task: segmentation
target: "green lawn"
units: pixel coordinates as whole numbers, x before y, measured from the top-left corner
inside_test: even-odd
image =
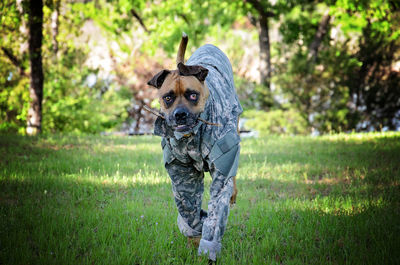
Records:
[[[198,258],[195,250],[186,248],[186,241],[176,226],[177,211],[174,204],[169,178],[163,167],[160,138],[152,137],[46,136],[35,138],[2,135],[0,139],[0,264],[207,264],[206,260]],[[243,140],[238,176],[239,193],[236,206],[231,210],[219,264],[400,264],[400,133],[369,134],[338,135],[319,137],[270,137]],[[206,174],[206,191],[210,183],[210,176]]]

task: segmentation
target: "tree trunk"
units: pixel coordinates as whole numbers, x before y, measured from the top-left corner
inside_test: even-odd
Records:
[[[19,57],[23,60],[28,52],[29,46],[28,40],[27,38],[29,34],[29,30],[28,27],[27,22],[24,15],[25,15],[27,11],[26,8],[28,8],[24,4],[24,0],[18,0],[16,1],[17,9],[18,10],[21,20],[21,24],[19,28],[21,35],[19,42],[20,42],[20,49],[19,51],[20,55]]]
[[[258,14],[257,26],[259,35],[260,63],[259,72],[260,70],[260,82],[265,88],[263,95],[263,106],[268,109],[274,105],[274,101],[272,97],[271,90],[271,84],[270,86],[272,69],[271,64],[270,45],[269,32],[269,28],[268,21],[270,17],[274,17],[276,15],[272,12],[266,10],[272,10],[267,1],[249,0],[245,1],[251,4],[251,5]]]
[[[328,12],[322,17],[322,18],[319,24],[319,26],[316,33],[315,32],[314,38],[312,42],[309,47],[309,60],[313,62],[316,62],[318,56],[318,52],[322,42],[325,36],[328,32],[328,30],[330,22],[331,17]]]
[[[270,45],[269,32],[268,18],[275,15],[273,12],[267,11],[266,3],[261,1],[255,0],[245,0],[251,4],[258,14],[258,18],[257,25],[259,36],[260,60],[260,83],[265,86],[269,93],[270,91],[271,67]]]
[[[268,17],[264,16],[265,15],[260,14],[258,27],[259,33],[259,37],[260,59],[260,83],[265,86],[268,91],[270,91],[271,68],[270,44],[269,33],[268,21]]]
[[[34,135],[41,132],[42,112],[43,86],[43,81],[44,79],[42,65],[42,56],[41,52],[42,40],[43,14],[43,4],[42,0],[29,0],[29,52],[31,72],[30,75],[30,87],[29,89],[31,101],[27,119],[27,135]]]
[[[51,20],[52,36],[52,47],[55,58],[56,57],[58,52],[58,43],[57,38],[59,31],[59,17],[60,1],[58,0],[56,0],[55,3],[54,9],[51,16]]]

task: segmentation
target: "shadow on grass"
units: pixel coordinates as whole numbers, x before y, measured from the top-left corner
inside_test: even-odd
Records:
[[[12,203],[2,201],[0,209],[2,215],[1,230],[1,263],[20,264],[36,263],[43,264],[156,264],[199,264],[195,251],[185,248],[186,243],[176,227],[176,212],[169,184],[128,186],[112,183],[104,185],[87,181],[77,182],[70,180],[43,180],[42,186],[50,186],[50,190],[43,190],[33,183],[8,183],[8,191],[13,190],[19,194]],[[316,198],[312,200],[292,198],[289,194],[283,192],[283,197],[277,197],[273,194],[252,193],[241,190],[237,205],[231,210],[221,258],[221,264],[250,264],[295,263],[318,264],[327,263],[376,264],[381,262],[388,264],[398,262],[398,258],[395,254],[399,244],[399,213],[391,205],[384,202],[378,202],[353,209],[351,203],[331,198],[327,199]],[[267,181],[266,185],[273,186],[285,185],[278,181]]]
[[[335,212],[327,213],[320,209],[313,209],[314,206],[306,207],[297,201],[288,200],[283,203],[273,203],[263,208],[253,209],[244,208],[246,214],[240,214],[233,212],[230,217],[228,229],[224,238],[225,245],[227,244],[223,259],[232,265],[234,260],[239,264],[341,264],[398,264],[399,258],[396,254],[400,241],[397,235],[400,231],[399,226],[399,216],[390,205],[368,206],[356,213],[350,213],[338,210]],[[314,207],[319,208],[315,203]]]

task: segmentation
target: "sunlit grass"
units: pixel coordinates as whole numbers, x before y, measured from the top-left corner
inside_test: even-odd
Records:
[[[36,138],[16,136],[0,136],[0,264],[206,264],[206,260],[198,258],[195,250],[186,248],[185,238],[180,234],[176,224],[176,212],[169,179],[163,167],[160,139],[156,137],[115,137],[50,135]],[[236,206],[231,210],[220,259],[220,264],[394,264],[400,261],[397,254],[400,241],[400,133],[382,133],[330,135],[319,137],[270,137],[243,140],[238,179],[239,196]],[[208,191],[211,178],[207,173],[205,184]],[[209,197],[206,192],[204,208]]]

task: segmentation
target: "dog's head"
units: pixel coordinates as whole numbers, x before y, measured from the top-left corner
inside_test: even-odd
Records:
[[[167,123],[170,127],[179,132],[183,132],[188,131],[196,125],[200,114],[204,110],[205,104],[209,95],[209,89],[205,83],[205,79],[208,73],[207,69],[201,66],[190,66],[183,63],[184,50],[187,44],[181,45],[184,40],[185,35],[182,40],[178,54],[177,65],[177,70],[163,70],[154,76],[147,84],[150,85],[158,89],[158,96],[160,103],[162,113],[163,113]],[[186,37],[186,43],[187,43],[187,35]],[[182,53],[182,46],[184,47]]]

